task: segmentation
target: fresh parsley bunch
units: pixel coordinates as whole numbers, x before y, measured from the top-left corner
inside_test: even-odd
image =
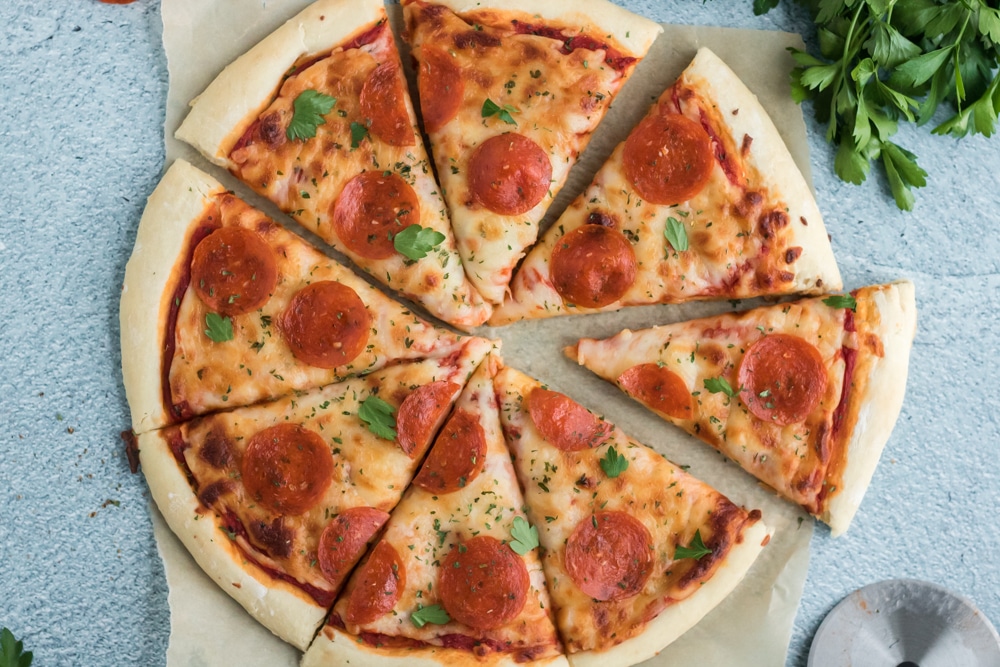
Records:
[[[934,134],[963,137],[972,132],[990,137],[996,130],[1000,101],[1000,0],[795,0],[809,8],[816,22],[821,58],[793,48],[792,53],[797,66],[792,72],[792,97],[798,102],[813,99],[817,120],[828,125],[827,140],[838,145],[834,168],[840,179],[858,185],[866,179],[873,161],[881,161],[898,208],[911,211],[914,200],[911,188],[925,186],[927,173],[916,162],[916,156],[890,140],[902,120],[925,126],[943,104],[951,114],[931,130]],[[754,14],[762,14],[777,6],[779,0],[753,0]]]

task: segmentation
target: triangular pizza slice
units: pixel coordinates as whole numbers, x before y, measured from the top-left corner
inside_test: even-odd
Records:
[[[403,363],[357,378],[252,407],[239,408],[140,435],[138,439],[140,462],[152,495],[168,523],[207,574],[259,621],[280,637],[303,650],[308,645],[348,575],[401,497],[430,443],[470,375],[492,347],[485,340],[448,359]]]
[[[724,62],[704,47],[674,83],[670,86],[598,171],[589,187],[569,206],[523,262],[511,285],[511,297],[496,311],[489,324],[498,325],[520,320],[618,309],[624,306],[797,293],[822,293],[841,289],[841,280],[824,224],[810,189],[762,105]]]
[[[538,225],[608,107],[662,28],[605,0],[580,0],[570,3],[550,3],[521,0],[403,0],[407,32],[417,64],[417,82],[422,116],[466,271],[487,302],[502,302],[516,262],[537,239]]]
[[[121,301],[122,367],[136,434],[202,414],[254,403],[369,372],[399,360],[457,355],[468,345],[482,343],[433,326],[224,189],[215,179],[180,160],[171,167],[151,196],[142,217],[133,253],[127,265]]]
[[[632,665],[650,658],[700,620],[740,582],[770,537],[758,510],[743,509],[646,446],[630,439],[620,430],[567,397],[512,369],[504,368],[495,379],[502,422],[525,497],[529,521],[537,527],[543,562],[559,630],[572,666]]]
[[[426,153],[382,0],[319,0],[228,66],[196,100],[176,135],[199,149],[206,157],[225,168],[385,285],[422,304],[432,314],[465,330],[483,323],[492,311],[466,278],[442,198]]]
[[[482,364],[459,399],[407,493],[392,514],[380,539],[352,577],[303,661],[303,667],[338,665],[511,665],[516,664],[565,665],[537,549],[536,532],[525,517],[524,504],[504,440],[492,378],[499,360],[493,357]]]
[[[916,312],[912,282],[861,288],[848,295],[814,298],[635,331],[626,330],[606,340],[583,339],[566,352],[581,364],[611,382],[667,420],[712,445],[776,491],[830,525],[835,535],[846,530],[857,510],[900,411],[905,389],[909,354],[915,332]]]

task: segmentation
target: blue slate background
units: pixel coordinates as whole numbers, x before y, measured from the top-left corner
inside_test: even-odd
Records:
[[[0,625],[9,627],[35,653],[36,665],[164,665],[169,626],[165,579],[152,536],[144,480],[129,474],[119,434],[130,422],[120,378],[118,295],[142,208],[163,169],[162,131],[167,80],[157,0],[116,7],[91,0],[0,0]],[[820,526],[813,539],[811,565],[786,664],[804,666],[811,638],[825,614],[846,594],[870,582],[901,576],[931,580],[972,598],[993,624],[1000,623],[1000,400],[996,379],[1000,328],[1000,139],[931,137],[925,129],[903,128],[897,142],[917,153],[930,178],[911,214],[898,212],[881,177],[857,188],[840,182],[832,172],[833,152],[806,108],[816,193],[848,288],[905,277],[917,284],[919,322],[904,409],[852,529],[836,541]],[[763,18],[753,17],[750,1],[616,0],[656,21],[794,31],[816,44],[809,19],[801,9],[784,5]]]

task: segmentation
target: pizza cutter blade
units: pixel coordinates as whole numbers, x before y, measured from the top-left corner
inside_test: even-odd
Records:
[[[807,667],[1000,667],[1000,637],[990,622],[969,600],[938,585],[917,580],[895,579],[871,584],[847,596],[827,615],[817,631],[810,649]]]

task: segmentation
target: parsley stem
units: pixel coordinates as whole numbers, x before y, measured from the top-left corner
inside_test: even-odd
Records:
[[[966,12],[965,19],[954,43],[953,42],[954,55],[955,83],[956,97],[955,101],[957,110],[957,115],[961,115],[962,111],[962,103],[965,97],[964,85],[962,81],[960,67],[960,58],[961,44],[964,33],[972,16],[971,12]]]

